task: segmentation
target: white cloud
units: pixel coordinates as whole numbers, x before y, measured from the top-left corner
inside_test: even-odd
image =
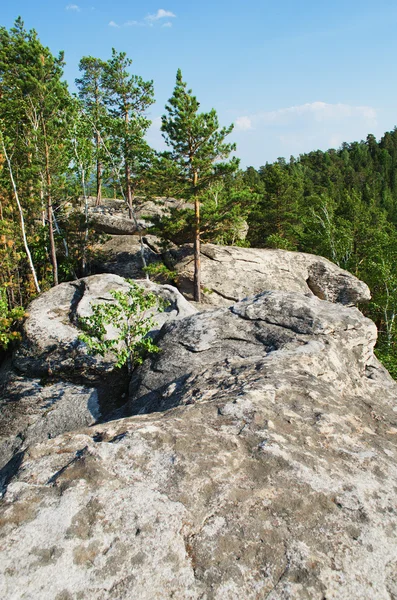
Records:
[[[150,14],[144,19],[150,22],[156,21],[165,18],[175,18],[176,16],[175,14],[170,11],[169,11],[162,9],[158,9],[157,13],[154,14]]]
[[[68,4],[65,8],[65,10],[70,11],[81,12],[81,8],[78,5],[74,4]]]
[[[129,20],[120,25],[113,20],[109,22],[109,26],[116,28],[136,26],[145,27],[153,27],[156,22],[161,20],[165,18],[174,18],[177,16],[170,11],[167,11],[163,9],[159,9],[156,14],[149,14],[145,19],[140,21],[136,20]],[[162,27],[168,28],[172,27],[172,21],[168,21],[164,23],[163,22]]]
[[[252,122],[273,123],[280,123],[305,117],[312,118],[318,122],[322,122],[347,118],[360,117],[369,120],[376,121],[377,114],[374,108],[367,106],[354,106],[341,103],[332,104],[318,101],[310,103],[266,112],[257,113],[249,117]]]
[[[319,149],[324,150],[341,147],[342,142],[350,142],[365,139],[369,132],[377,136],[383,132],[381,122],[383,117],[382,112],[371,106],[347,104],[341,102],[331,103],[316,101],[270,111],[260,111],[253,113],[245,113],[234,119],[235,125],[234,134],[238,149],[238,153],[242,158],[243,164],[259,165],[274,160],[279,156],[298,156],[303,153]]]
[[[238,130],[245,131],[252,129],[252,122],[250,118],[246,116],[240,116],[242,117],[238,117],[235,121],[235,125]]]

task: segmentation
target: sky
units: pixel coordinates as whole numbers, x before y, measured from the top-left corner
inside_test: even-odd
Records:
[[[17,16],[21,15],[27,29],[35,28],[42,42],[55,54],[64,49],[66,62],[65,77],[72,91],[76,91],[74,81],[79,75],[78,64],[81,57],[90,55],[108,60],[113,46],[117,51],[125,51],[133,61],[132,71],[147,80],[154,80],[156,100],[148,115],[153,122],[147,138],[156,149],[164,147],[159,125],[166,101],[172,94],[177,69],[182,68],[183,77],[199,101],[202,111],[216,109],[221,125],[235,124],[230,140],[236,142],[241,165],[258,167],[283,156],[287,158],[318,149],[338,148],[342,143],[365,139],[370,132],[378,138],[397,124],[397,81],[395,64],[397,53],[397,4],[396,0],[259,0],[204,0],[193,2],[178,0],[135,1],[113,0],[15,0],[0,3],[0,25],[10,28]]]

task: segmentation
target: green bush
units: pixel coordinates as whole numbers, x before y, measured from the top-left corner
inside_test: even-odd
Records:
[[[91,353],[103,356],[109,352],[113,352],[117,360],[116,367],[123,367],[126,363],[130,374],[136,365],[141,364],[146,354],[158,352],[159,348],[147,334],[156,324],[153,317],[149,311],[156,306],[159,311],[164,310],[165,305],[164,301],[151,292],[148,291],[129,280],[130,287],[128,291],[112,290],[110,293],[114,301],[110,301],[91,305],[93,313],[90,317],[81,318],[79,324],[83,332],[79,335],[79,339],[86,343]],[[117,330],[117,335],[111,339],[107,336],[107,329],[110,325]]]
[[[20,333],[16,328],[26,315],[25,310],[21,307],[15,307],[10,309],[8,306],[7,298],[5,289],[0,289],[0,350],[5,350],[11,342],[20,339]]]

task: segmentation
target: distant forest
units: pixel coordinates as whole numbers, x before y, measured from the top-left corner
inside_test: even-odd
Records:
[[[240,169],[236,158],[229,158],[235,146],[224,142],[233,127],[220,128],[215,111],[199,113],[199,104],[178,73],[174,93],[167,106],[161,127],[170,151],[157,153],[147,144],[145,136],[150,125],[146,110],[154,101],[154,83],[131,74],[131,60],[123,53],[114,52],[107,62],[91,56],[80,60],[81,77],[76,82],[78,94],[72,95],[63,79],[64,55],[54,56],[40,41],[35,31],[27,31],[19,18],[12,29],[0,28],[0,348],[6,348],[18,335],[18,325],[30,300],[40,292],[60,282],[89,274],[91,261],[98,239],[90,226],[87,209],[87,196],[94,196],[99,204],[106,197],[124,198],[131,218],[144,199],[168,196],[195,202],[200,208],[200,223],[193,208],[174,212],[156,221],[154,230],[165,242],[184,243],[200,240],[215,243],[310,252],[326,257],[363,280],[369,285],[374,299],[360,309],[376,322],[379,330],[378,355],[393,375],[397,376],[397,130],[385,133],[379,142],[371,134],[362,142],[345,143],[337,150],[315,151],[255,168]],[[189,132],[193,131],[200,143],[192,144]]]

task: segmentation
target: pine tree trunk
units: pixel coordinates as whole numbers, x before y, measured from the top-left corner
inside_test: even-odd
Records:
[[[102,196],[102,165],[100,161],[97,161],[97,189],[96,202],[96,206],[98,206],[101,204]]]
[[[97,158],[97,185],[96,206],[100,205],[102,197],[102,165],[99,157],[101,142],[101,138],[100,134],[98,130],[99,126],[99,121],[98,117],[99,113],[99,88],[98,81],[96,81],[95,92],[96,115],[95,120],[96,120],[95,133],[96,156]]]
[[[102,198],[102,166],[101,162],[99,158],[99,153],[101,142],[100,135],[98,131],[96,131],[95,138],[97,157],[97,173],[96,177],[97,183],[96,206],[100,205]]]
[[[130,169],[126,161],[125,164],[125,170],[126,192],[126,197],[128,206],[129,214],[129,218],[133,220],[134,216],[132,202],[131,177],[130,179]]]
[[[194,294],[194,300],[197,302],[201,302],[201,272],[200,249],[200,204],[199,199],[197,194],[195,194],[195,220],[194,243],[194,284],[193,288]],[[197,185],[198,177],[197,171],[194,174],[194,181],[193,183],[195,189]]]

